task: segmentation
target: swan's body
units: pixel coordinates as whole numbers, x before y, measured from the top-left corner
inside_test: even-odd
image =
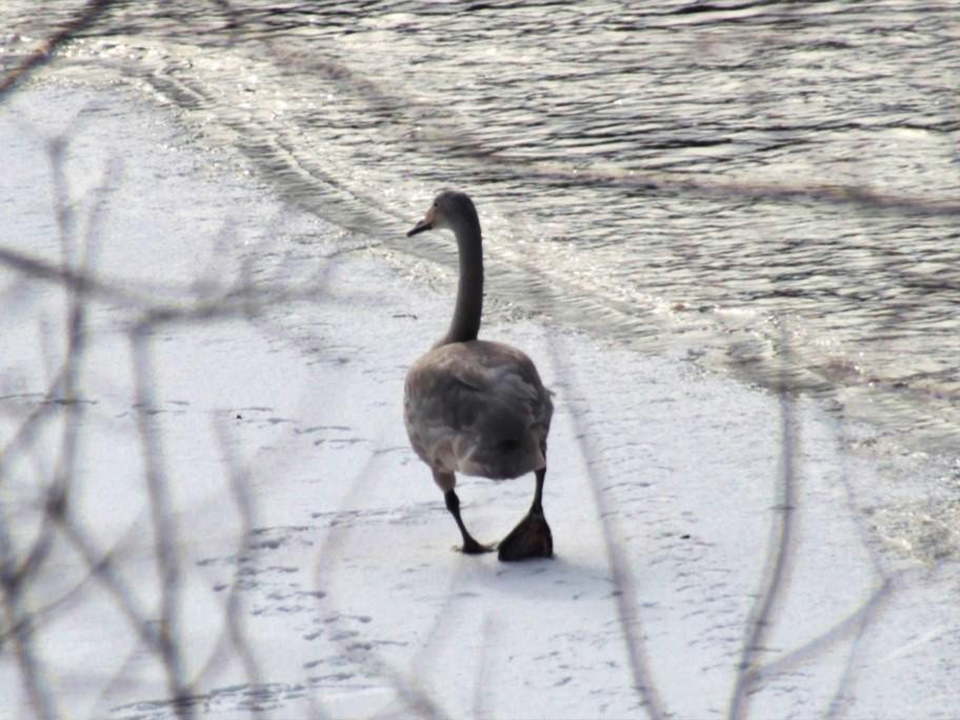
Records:
[[[439,195],[424,219],[408,235],[436,228],[450,228],[457,237],[460,263],[460,280],[455,313],[448,333],[435,347],[416,361],[407,374],[404,397],[405,424],[412,446],[420,458],[429,465],[461,532],[464,552],[477,553],[491,549],[476,542],[466,529],[459,514],[459,500],[454,490],[457,472],[499,480],[513,478],[535,471],[538,485],[530,513],[500,545],[500,559],[507,560],[552,556],[552,537],[542,511],[542,489],[546,468],[546,441],[553,409],[549,391],[544,387],[532,361],[522,351],[504,344],[478,340],[483,292],[482,242],[479,222],[472,200],[462,192],[446,191]]]
[[[499,480],[515,478],[546,466],[543,449],[549,427],[552,405],[532,362],[519,350],[503,344],[474,340],[443,345],[422,356],[408,372],[406,387],[405,411],[408,434],[416,453],[432,468],[442,473],[460,473]]]

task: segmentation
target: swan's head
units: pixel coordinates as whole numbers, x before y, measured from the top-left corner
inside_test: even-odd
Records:
[[[415,225],[407,234],[408,237],[432,229],[450,229],[456,231],[458,227],[475,226],[479,231],[479,222],[475,207],[469,196],[462,192],[451,190],[445,190],[438,194],[422,220]]]

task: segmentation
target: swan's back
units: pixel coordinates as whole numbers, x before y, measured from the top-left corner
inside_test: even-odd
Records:
[[[419,456],[436,471],[447,473],[457,472],[497,479],[513,478],[544,467],[546,442],[553,410],[549,392],[544,386],[532,361],[518,349],[495,342],[472,340],[441,345],[421,357],[408,372],[405,385],[404,407],[406,428],[412,445]]]

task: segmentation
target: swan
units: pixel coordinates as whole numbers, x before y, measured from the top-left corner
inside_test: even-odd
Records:
[[[478,339],[482,309],[483,287],[482,235],[476,208],[468,194],[452,190],[441,191],[421,221],[406,234],[410,237],[427,230],[450,229],[456,237],[459,259],[459,284],[453,317],[446,335],[410,367],[404,386],[404,418],[409,439],[415,452],[429,466],[463,538],[463,553],[476,554],[492,551],[494,546],[481,544],[469,533],[461,517],[455,472],[505,481],[534,471],[536,480],[535,496],[527,516],[499,543],[498,556],[503,561],[553,556],[552,534],[543,513],[542,497],[546,468],[546,442],[553,410],[549,391],[544,386],[532,361],[522,351],[507,345]]]

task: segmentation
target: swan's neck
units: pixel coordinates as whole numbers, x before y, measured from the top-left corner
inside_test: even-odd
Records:
[[[453,228],[458,244],[459,268],[459,283],[455,310],[448,332],[440,344],[447,344],[455,342],[464,342],[477,339],[481,322],[483,293],[483,265],[481,231],[478,220],[466,220]]]

